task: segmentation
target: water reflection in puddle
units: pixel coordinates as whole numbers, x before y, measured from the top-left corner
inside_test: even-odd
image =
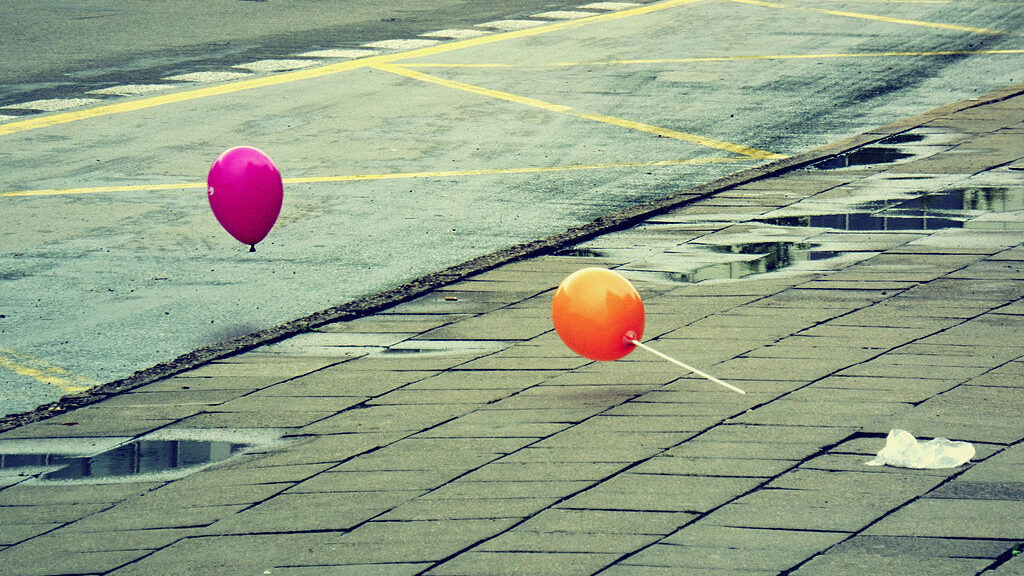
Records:
[[[812,167],[821,170],[834,170],[853,167],[859,167],[892,163],[914,156],[914,154],[901,151],[897,148],[877,146],[868,146],[813,164]]]
[[[694,245],[695,249],[711,253],[733,255],[739,258],[727,258],[721,262],[695,262],[685,270],[668,271],[664,270],[643,270],[631,269],[627,266],[620,270],[630,279],[657,282],[682,283],[693,283],[710,280],[738,279],[753,275],[773,272],[790,266],[800,261],[819,260],[837,256],[841,253],[816,250],[819,245],[802,242],[752,242],[727,245]]]
[[[114,480],[135,476],[158,474],[171,471],[180,471],[221,461],[226,459],[246,448],[246,444],[218,441],[174,440],[136,440],[93,456],[78,456],[55,453],[31,454],[0,454],[0,469],[9,472],[17,472],[19,468],[28,471],[40,469],[56,469],[38,476],[41,481]]]
[[[925,231],[949,228],[961,228],[969,220],[982,212],[1006,212],[1024,209],[1024,187],[974,187],[949,190],[940,193],[924,195],[910,200],[889,200],[864,204],[849,212],[761,219],[760,222],[780,226],[817,227],[851,231],[907,231],[918,230]]]
[[[183,430],[176,434],[156,433],[133,440],[125,438],[12,440],[0,441],[0,484],[27,480],[35,484],[72,483],[110,483],[170,480],[182,477],[255,448],[267,445],[280,439],[280,432],[269,430],[224,429],[211,431]]]
[[[857,204],[845,211],[838,211],[844,206],[836,201],[837,212],[829,213],[758,219],[753,222],[786,227],[811,227],[850,231],[929,231],[946,228],[960,228],[973,219],[988,213],[1024,211],[1024,186],[980,186],[959,188],[909,199],[905,197]],[[652,259],[641,257],[618,269],[631,279],[665,283],[694,283],[706,280],[736,279],[780,270],[800,262],[825,260],[841,257],[860,259],[874,252],[870,249],[836,250],[808,242],[755,241],[726,245],[685,243],[670,247],[669,251]],[[582,258],[609,259],[624,252],[620,242],[617,248],[603,248],[600,244],[583,245],[562,249],[557,255]],[[915,135],[902,135],[911,140]]]

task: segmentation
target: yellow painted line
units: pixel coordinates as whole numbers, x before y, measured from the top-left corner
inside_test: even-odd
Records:
[[[0,368],[4,368],[23,376],[31,378],[39,382],[54,386],[66,393],[84,392],[98,383],[85,377],[73,374],[64,369],[16,351],[0,347]]]
[[[663,137],[692,142],[704,146],[727,151],[761,160],[779,159],[786,158],[786,156],[750,147],[710,138],[651,125],[606,115],[583,113],[572,113],[577,117],[657,135]]]
[[[843,17],[878,21],[904,25],[909,25],[983,34],[1000,35],[1007,33],[1002,31],[951,24],[939,23],[888,17],[870,14],[794,6],[775,2],[768,2],[760,0],[729,0],[733,2],[782,9],[794,9]]]
[[[709,57],[634,59],[582,62],[556,62],[548,65],[561,67],[582,66],[617,65],[661,64],[684,63],[717,63],[735,61],[792,60],[807,59],[811,60],[820,59],[873,58],[888,57],[928,57],[958,55],[1013,55],[1024,54],[1024,49],[989,49],[987,50],[951,50],[929,51],[905,51],[854,53],[752,55]],[[402,65],[417,68],[425,66],[443,67],[443,64],[426,65],[413,63]]]
[[[626,162],[514,168],[416,172],[303,177],[283,178],[283,184],[306,184],[386,180],[446,178],[487,175],[542,173],[550,172],[600,170],[624,168],[639,168],[684,165],[742,162],[750,160],[742,157],[707,157],[676,160],[666,160],[643,162]],[[66,195],[150,191],[195,189],[202,189],[207,186],[203,181],[190,183],[83,187],[85,188],[49,189],[0,192],[0,197],[57,196]]]
[[[15,197],[38,196],[65,195],[87,194],[117,192],[152,191],[173,189],[206,188],[207,183],[183,183],[179,184],[126,185],[118,186],[105,186],[59,189],[49,189],[3,192],[0,192],[0,197]]]
[[[511,31],[435,45],[403,52],[346,61],[273,75],[210,86],[168,94],[124,101],[86,109],[42,116],[0,124],[0,136],[82,120],[141,110],[199,99],[327,76],[357,69],[376,66],[402,60],[412,59],[441,54],[478,46],[549,33],[600,22],[611,21],[673,8],[701,1],[697,0],[669,0],[615,12],[605,13],[580,19],[561,21],[522,30]]]
[[[653,134],[664,137],[685,141],[758,159],[779,159],[785,156],[762,150],[715,139],[659,127],[611,116],[579,112],[568,106],[548,102],[442,78],[406,68],[389,64],[381,64],[374,68],[409,78],[488,97],[507,101],[580,118]]]

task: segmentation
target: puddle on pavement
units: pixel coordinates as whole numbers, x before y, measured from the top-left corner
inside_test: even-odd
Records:
[[[872,145],[864,146],[834,157],[812,164],[810,168],[820,170],[838,170],[894,163],[911,158],[932,154],[941,150],[935,146],[942,144],[945,140],[945,136],[941,134],[928,134],[917,132],[906,132],[884,138]]]
[[[897,148],[878,146],[866,146],[838,156],[813,164],[812,167],[821,170],[836,170],[846,168],[867,166],[892,163],[915,156],[914,154],[902,151]]]
[[[30,478],[33,484],[68,483],[107,483],[168,480],[179,478],[216,463],[224,461],[245,451],[271,441],[264,431],[243,443],[239,439],[198,439],[193,431],[188,431],[189,439],[143,438],[121,443],[95,454],[81,454],[72,446],[63,446],[66,442],[61,439],[54,439],[46,451],[38,444],[27,447],[15,441],[0,443],[0,477],[15,477]],[[214,435],[223,436],[223,430]]]
[[[983,212],[1006,212],[1024,209],[1024,187],[973,187],[948,190],[940,193],[924,195],[910,200],[903,199],[873,202],[861,205],[849,212],[761,219],[757,221],[773,225],[796,227],[816,227],[850,231],[928,231],[949,228],[962,228],[967,221]]]
[[[848,212],[759,219],[755,222],[784,227],[813,227],[849,231],[929,231],[946,228],[963,228],[966,222],[985,213],[1024,211],[1024,186],[977,186],[952,189],[909,199],[903,198],[869,202],[853,206]],[[666,270],[659,270],[657,263],[641,260],[649,269],[632,269],[628,266],[618,269],[631,279],[663,283],[694,283],[706,280],[736,279],[780,270],[802,261],[819,261],[864,252],[856,250],[837,251],[809,242],[758,241],[731,245],[682,244],[688,252],[675,252]],[[557,255],[599,259],[608,257],[610,252],[599,247],[575,246],[558,251]],[[710,261],[713,253],[726,255],[719,261]],[[901,135],[911,139],[916,135]]]
[[[0,455],[0,468],[37,467],[59,467],[55,470],[41,475],[39,479],[43,481],[122,479],[133,476],[160,474],[171,471],[181,471],[194,467],[210,464],[224,460],[248,447],[248,445],[228,442],[159,440],[149,441],[137,440],[94,456],[67,456],[59,454],[44,454]]]
[[[693,245],[694,248],[711,253],[745,256],[750,258],[730,259],[720,262],[695,262],[691,269],[683,271],[637,270],[626,267],[619,270],[630,279],[664,283],[693,283],[709,280],[719,280],[738,279],[753,275],[773,272],[790,266],[799,261],[819,260],[840,256],[840,252],[818,250],[818,244],[802,242],[752,242],[729,245]]]

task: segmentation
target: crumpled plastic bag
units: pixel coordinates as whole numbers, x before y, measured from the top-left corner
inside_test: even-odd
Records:
[[[969,461],[975,454],[975,449],[970,442],[952,441],[945,438],[935,438],[926,442],[920,442],[909,432],[894,428],[888,435],[885,447],[872,460],[865,463],[866,465],[877,466],[886,465],[917,469],[933,469],[957,467]]]

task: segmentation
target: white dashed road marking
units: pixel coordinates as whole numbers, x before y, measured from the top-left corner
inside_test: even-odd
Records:
[[[253,75],[247,72],[227,71],[205,71],[203,72],[197,72],[165,77],[165,80],[184,82],[209,83],[231,81],[249,77]]]
[[[614,11],[634,8],[640,5],[636,3],[620,2],[597,2],[579,6],[580,9],[589,10],[595,10]]]
[[[88,98],[70,98],[66,99],[48,99],[38,100],[6,106],[0,109],[14,109],[37,110],[47,112],[65,110],[78,107],[90,105],[100,102],[100,99]]]
[[[297,54],[298,57],[313,58],[334,58],[353,59],[376,55],[380,53],[376,50],[366,49],[321,49]]]
[[[318,64],[315,60],[283,59],[267,59],[236,65],[232,67],[248,70],[255,72],[280,72],[305,68]]]
[[[128,96],[148,94],[165,90],[172,88],[172,85],[164,84],[133,84],[116,86],[87,91],[86,94],[105,95],[113,95]]]
[[[511,32],[540,26],[554,20],[569,20],[599,15],[595,11],[618,11],[637,7],[642,4],[631,2],[595,2],[580,6],[575,10],[563,10],[549,11],[534,15],[529,19],[496,20],[479,24],[473,29],[444,29],[421,34],[419,38],[385,40],[364,44],[359,48],[319,49],[296,54],[295,58],[267,59],[231,66],[236,70],[202,71],[166,76],[164,80],[176,82],[205,83],[229,82],[252,77],[254,73],[272,73],[292,71],[319,65],[318,59],[354,59],[377,55],[382,51],[404,51],[428,47],[439,43],[443,40],[463,40],[485,36],[496,31]],[[5,106],[0,109],[51,112],[92,105],[103,101],[95,98],[64,98],[39,100]],[[137,96],[168,89],[174,86],[158,84],[130,84],[92,90],[86,94],[109,96]],[[0,114],[0,123],[25,117]]]
[[[479,27],[487,29],[494,29],[508,31],[513,31],[527,29],[545,24],[547,22],[535,20],[497,20],[476,25]]]
[[[400,39],[386,40],[368,43],[361,45],[364,47],[377,49],[401,51],[406,50],[411,50],[435,45],[441,42],[438,40],[419,38],[414,39]]]
[[[478,37],[487,35],[490,32],[480,30],[466,29],[447,29],[421,34],[421,36],[429,38],[458,39],[465,39]]]
[[[532,15],[533,18],[552,20],[567,20],[576,19],[598,15],[598,13],[581,11],[550,11]]]

